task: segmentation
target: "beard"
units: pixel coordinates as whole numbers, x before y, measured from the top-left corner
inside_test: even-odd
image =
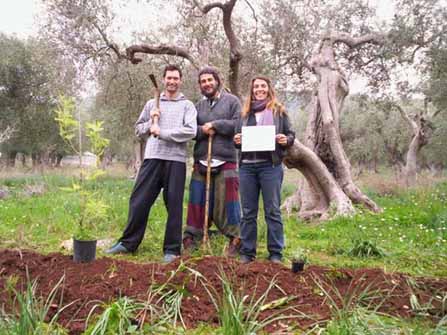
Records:
[[[203,95],[208,98],[211,98],[215,96],[218,90],[216,86],[212,86],[214,87],[210,90],[201,89],[201,91],[202,95]]]

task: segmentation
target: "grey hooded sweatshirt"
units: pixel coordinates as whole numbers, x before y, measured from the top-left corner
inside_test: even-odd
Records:
[[[160,117],[159,121],[160,131],[160,136],[156,138],[154,136],[149,137],[149,131],[152,124],[150,117],[150,112],[154,107],[155,103],[154,99],[149,100],[144,107],[135,125],[135,132],[137,136],[143,139],[147,139],[144,157],[144,159],[156,159],[169,160],[181,162],[186,162],[187,155],[186,152],[186,142],[195,137],[197,129],[197,112],[193,103],[185,98],[183,94],[179,93],[174,99],[168,99],[163,92],[160,97]]]

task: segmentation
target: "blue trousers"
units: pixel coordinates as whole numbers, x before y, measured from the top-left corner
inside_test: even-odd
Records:
[[[257,219],[259,204],[259,196],[262,191],[265,220],[267,224],[267,246],[270,256],[282,257],[282,251],[284,247],[284,233],[280,210],[281,196],[281,187],[283,179],[283,170],[282,165],[273,166],[272,163],[264,162],[262,163],[246,164],[242,163],[239,170],[240,174],[240,192],[243,216],[241,222],[241,245],[240,254],[245,255],[253,259],[256,257],[257,234]]]

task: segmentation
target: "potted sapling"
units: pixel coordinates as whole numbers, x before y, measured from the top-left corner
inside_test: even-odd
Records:
[[[306,250],[302,248],[298,248],[297,247],[291,256],[291,268],[292,272],[296,273],[304,270],[304,266],[308,261],[308,254]]]
[[[80,168],[79,178],[73,181],[71,187],[61,188],[66,191],[76,193],[79,201],[79,214],[74,218],[75,222],[75,228],[73,234],[73,260],[76,262],[90,262],[96,259],[96,249],[98,225],[105,221],[107,217],[108,207],[95,191],[95,187],[86,188],[86,181],[95,184],[98,177],[106,173],[98,167],[101,165],[99,159],[103,156],[105,148],[109,145],[109,140],[101,136],[103,129],[101,121],[85,122],[85,132],[90,144],[90,151],[94,154],[96,158],[94,166],[87,170],[82,162],[82,127],[80,113],[78,115],[78,120],[75,119],[74,114],[76,108],[73,98],[59,97],[59,103],[55,111],[56,115],[55,119],[59,126],[59,131],[60,135],[76,154],[79,158]]]

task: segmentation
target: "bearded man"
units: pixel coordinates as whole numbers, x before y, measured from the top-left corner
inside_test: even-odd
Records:
[[[208,138],[212,136],[210,193],[209,206],[209,222],[214,224],[222,234],[228,238],[227,256],[233,257],[237,255],[240,242],[239,236],[241,213],[238,190],[239,186],[236,153],[233,140],[235,125],[240,116],[241,106],[239,99],[224,90],[218,71],[212,67],[205,67],[199,71],[198,81],[203,98],[196,104],[198,125],[194,153],[194,163],[189,191],[189,198],[186,227],[183,240],[184,249],[190,250],[195,248],[203,236],[203,230],[205,211],[207,157],[208,153]]]

